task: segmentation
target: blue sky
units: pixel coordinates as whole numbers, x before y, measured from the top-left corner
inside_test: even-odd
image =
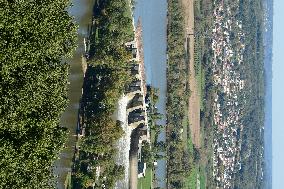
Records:
[[[283,63],[284,57],[284,0],[274,0],[274,28],[273,35],[274,39],[273,43],[273,95],[272,99],[273,105],[272,109],[273,111],[273,136],[272,140],[273,144],[273,189],[284,189],[284,123],[284,77],[284,61]]]

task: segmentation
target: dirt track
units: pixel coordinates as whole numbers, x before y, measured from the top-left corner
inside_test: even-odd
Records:
[[[189,39],[189,63],[188,61],[189,67],[189,84],[190,88],[189,109],[189,117],[190,129],[191,135],[193,142],[197,148],[200,148],[200,96],[198,90],[198,85],[197,81],[195,77],[194,60],[194,0],[182,0],[182,3],[185,15],[185,34],[187,38],[188,41]]]
[[[138,183],[138,156],[137,158],[138,150],[138,141],[139,143],[138,129],[134,129],[132,132],[131,137],[131,142],[129,158],[130,162],[130,169],[129,185],[129,189],[137,189]]]

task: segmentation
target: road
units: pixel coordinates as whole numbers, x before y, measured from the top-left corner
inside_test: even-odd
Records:
[[[132,132],[131,137],[131,142],[129,158],[130,167],[129,169],[130,171],[129,186],[130,189],[137,189],[138,181],[138,156],[137,158],[138,150],[138,141],[139,143],[138,129],[134,129]]]

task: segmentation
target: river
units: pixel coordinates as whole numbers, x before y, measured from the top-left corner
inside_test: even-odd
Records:
[[[166,59],[167,37],[167,0],[136,0],[135,9],[134,13],[136,24],[139,17],[140,17],[142,22],[144,54],[144,58],[146,78],[146,82],[156,88],[160,89],[159,100],[157,106],[159,113],[164,114],[164,119],[160,120],[158,124],[166,125],[166,88],[167,84],[166,75]],[[156,171],[156,176],[158,180],[158,186],[162,188],[166,188],[166,160],[159,160],[158,165]],[[166,137],[164,131],[159,135],[159,140],[164,141]]]
[[[79,102],[82,92],[83,79],[82,64],[82,55],[84,52],[84,45],[83,41],[84,37],[87,37],[88,30],[88,26],[91,22],[92,14],[93,0],[72,0],[73,5],[68,11],[70,15],[74,16],[74,19],[79,26],[78,31],[78,46],[76,50],[73,55],[72,59],[67,60],[70,66],[69,86],[68,97],[69,101],[68,106],[61,118],[61,125],[68,128],[69,132],[67,143],[65,148],[60,155],[60,159],[56,161],[55,166],[55,172],[58,176],[57,183],[58,181],[57,188],[60,189],[64,189],[64,184],[67,173],[71,170],[71,165],[74,152],[74,148],[76,140],[75,134],[76,134],[77,121]]]
[[[144,53],[146,76],[146,82],[159,89],[160,90],[159,101],[157,105],[159,113],[164,114],[164,119],[160,120],[158,124],[166,124],[166,73],[166,47],[167,7],[167,0],[137,0],[135,7],[135,20],[137,21],[140,16],[142,21],[143,37]],[[67,108],[61,118],[61,125],[68,128],[69,132],[68,140],[65,148],[60,155],[60,159],[55,162],[55,172],[58,176],[57,182],[58,180],[57,189],[64,189],[64,183],[68,172],[71,171],[71,164],[76,140],[77,112],[78,114],[79,100],[82,93],[83,75],[81,62],[84,49],[83,38],[87,36],[88,26],[91,22],[92,10],[94,0],[72,0],[73,6],[68,10],[71,16],[72,15],[79,26],[78,33],[78,47],[72,58],[68,60],[70,67],[70,75],[69,80],[70,82],[68,94],[69,103]],[[158,185],[163,188],[166,188],[166,160],[159,160],[156,172],[157,179],[159,180]],[[161,141],[165,141],[165,132],[162,132],[159,138]]]

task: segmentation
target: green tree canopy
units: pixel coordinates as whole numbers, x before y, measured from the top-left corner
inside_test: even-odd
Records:
[[[67,130],[59,126],[59,119],[66,106],[67,100],[68,65],[63,63],[63,59],[71,54],[75,46],[76,28],[72,20],[67,11],[69,4],[69,0],[2,0],[0,4],[0,76],[1,80],[0,87],[0,168],[0,188],[36,188],[52,188],[52,181],[50,181],[52,174],[52,165],[64,143]]]

